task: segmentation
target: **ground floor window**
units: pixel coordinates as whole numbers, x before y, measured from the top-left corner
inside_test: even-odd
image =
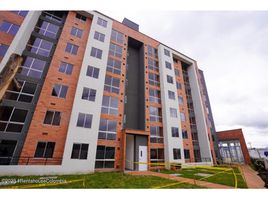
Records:
[[[98,145],[97,148],[96,157],[95,168],[114,168],[115,156],[115,147],[103,146]]]
[[[87,159],[88,149],[89,144],[79,143],[74,143],[73,146],[71,157],[71,159],[81,159],[85,160]]]
[[[181,153],[180,149],[174,148],[173,149],[173,159],[176,160],[181,159]]]
[[[164,149],[156,148],[152,148],[154,149],[150,149],[150,157],[151,167],[155,167],[160,166],[162,165],[157,165],[162,163],[165,162],[164,157]]]
[[[190,153],[189,149],[184,149],[184,158],[186,159],[190,159]]]
[[[0,140],[0,165],[9,165],[12,159],[13,154],[17,144],[17,141],[13,140]]]
[[[55,142],[38,142],[35,153],[34,157],[39,158],[52,158],[53,156],[54,149],[55,145]]]

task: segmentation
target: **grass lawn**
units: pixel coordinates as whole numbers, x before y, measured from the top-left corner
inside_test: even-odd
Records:
[[[112,188],[141,189],[152,188],[162,186],[171,185],[165,188],[202,188],[199,186],[184,183],[176,184],[175,183],[180,183],[175,181],[152,176],[135,176],[126,174],[119,172],[98,172],[98,173],[79,175],[71,175],[55,176],[58,180],[60,179],[68,181],[77,180],[79,182],[68,183],[68,184],[37,186],[36,187],[32,184],[18,183],[12,186],[21,186],[18,188],[27,188],[27,186],[32,185],[31,189],[32,188],[90,188],[95,189]],[[40,179],[40,176],[30,176],[16,177],[0,177],[0,183],[2,179]],[[8,186],[0,186],[0,188],[5,188]],[[172,185],[173,183],[176,185]]]
[[[206,168],[184,168],[176,171],[170,170],[161,170],[162,173],[173,174],[181,174],[180,176],[182,177],[194,179],[199,180],[199,179],[210,182],[215,183],[226,185],[234,187],[235,185],[235,179],[232,171],[230,171],[222,172],[225,170],[220,170],[215,167],[213,167],[208,169]],[[237,178],[237,188],[247,188],[246,184],[238,168],[237,167],[233,167],[235,173]],[[195,175],[198,173],[202,173],[209,174],[215,176],[207,177]],[[218,173],[221,172],[223,173]],[[216,175],[213,174],[218,174]]]

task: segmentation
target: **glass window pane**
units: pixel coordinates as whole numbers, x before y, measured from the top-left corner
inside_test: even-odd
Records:
[[[96,159],[104,159],[105,147],[106,146],[97,146]]]
[[[38,142],[35,153],[34,157],[43,157],[46,145],[46,143],[44,142]]]
[[[81,144],[73,144],[72,152],[71,157],[71,159],[78,159],[79,157],[80,148]]]
[[[55,142],[48,142],[46,147],[46,151],[44,157],[47,158],[52,158],[53,156],[54,149],[55,145]]]
[[[47,111],[45,116],[44,123],[45,124],[51,124],[52,123],[53,115],[54,113],[51,111]]]
[[[82,127],[84,126],[85,114],[81,113],[80,112],[78,118],[77,122],[77,126]]]

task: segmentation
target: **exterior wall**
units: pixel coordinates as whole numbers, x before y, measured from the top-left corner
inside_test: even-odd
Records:
[[[12,164],[17,163],[17,160],[20,155],[22,147],[23,147],[26,135],[27,135],[29,126],[31,122],[32,116],[39,94],[40,90],[41,80],[32,79],[21,74],[17,73],[16,76],[17,79],[37,84],[37,89],[33,98],[32,103],[28,103],[11,100],[5,99],[5,95],[1,103],[1,106],[11,106],[17,109],[24,109],[28,111],[24,124],[22,131],[20,133],[14,132],[0,132],[0,140],[9,140],[16,141],[17,143],[16,147],[13,153],[13,157]],[[10,46],[3,59],[0,64],[0,69],[3,69],[10,56],[14,53],[21,55],[25,55],[26,51],[26,45],[29,39],[39,17],[42,12],[36,11],[30,11],[25,18],[19,29]]]
[[[231,130],[221,131],[217,132],[217,136],[220,143],[220,141],[239,140],[240,142],[241,148],[243,153],[244,159],[247,165],[251,163],[250,157],[246,144],[243,134],[242,129],[233,129],[235,130]]]
[[[143,43],[144,45],[144,58],[145,74],[144,78],[145,84],[145,120],[146,118],[145,125],[145,132],[150,132],[150,126],[158,126],[163,127],[162,122],[152,122],[150,121],[149,112],[149,106],[152,105],[159,107],[161,107],[161,104],[153,104],[149,102],[149,88],[156,88],[160,90],[160,87],[156,87],[149,85],[149,81],[148,76],[150,70],[148,68],[148,51],[147,49],[148,45],[152,46],[153,48],[157,48],[159,44],[159,42],[145,35],[130,28],[125,26],[117,21],[113,21],[113,29],[114,29],[124,34],[125,38],[124,45],[122,61],[122,65],[121,82],[125,80],[126,66],[125,68],[126,60],[123,58],[126,58],[126,53],[128,37],[130,37],[139,41]],[[126,143],[126,133],[123,128],[123,114],[122,116],[119,120],[117,128],[117,130],[122,130],[119,132],[117,132],[118,136],[116,137],[119,137],[121,142],[121,146],[120,153],[118,150],[116,153],[116,158],[121,158],[119,159],[122,163],[121,168],[123,171],[125,167],[124,161],[125,163],[126,157],[125,153]],[[164,144],[154,144],[150,143],[150,139],[148,139],[148,162],[150,162],[150,148],[164,148]],[[124,113],[124,104],[119,104],[119,116]],[[120,90],[121,92],[121,87]]]
[[[163,130],[165,149],[165,161],[169,163],[172,162],[184,163],[183,144],[181,132],[182,129],[180,115],[178,107],[178,97],[179,96],[175,95],[175,100],[169,99],[168,92],[170,90],[176,94],[177,89],[175,80],[176,80],[174,69],[173,59],[172,54],[173,54],[172,50],[167,47],[160,45],[158,49],[159,60],[160,76],[161,95],[162,103]],[[173,155],[173,149],[175,148],[180,149],[181,153],[181,159],[174,160]],[[171,127],[179,128],[179,137],[172,137]],[[172,118],[170,115],[170,108],[175,108],[177,111],[177,118]],[[173,84],[167,82],[167,74],[173,78]],[[171,65],[171,70],[166,68],[165,63],[167,60]],[[170,57],[166,56],[164,53],[164,48],[170,52]]]
[[[0,61],[0,72],[6,64],[12,54],[15,53],[21,55],[27,43],[39,17],[41,13],[41,11],[29,11],[27,15],[23,20],[21,16],[17,16],[13,13],[7,12],[8,11],[4,12],[0,12],[1,14],[0,19],[4,20],[5,18],[12,19],[12,20],[15,24],[20,23],[21,23],[21,25],[15,37],[13,39],[11,36],[7,36],[3,33],[1,33],[0,39],[0,43],[2,42],[5,44],[9,44],[10,41],[10,45],[5,55]],[[5,38],[9,39],[7,40],[9,41],[5,41]]]
[[[104,84],[107,60],[108,56],[109,48],[109,44],[112,26],[112,21],[108,18],[101,15],[95,12],[91,12],[94,16],[92,21],[92,25],[90,31],[86,46],[85,53],[83,60],[79,77],[72,110],[71,115],[64,152],[62,165],[66,168],[73,169],[78,171],[81,170],[94,171],[95,164],[95,160],[97,144],[98,133],[101,111],[101,107],[104,88]],[[86,160],[71,159],[71,155],[72,149],[74,143],[84,143],[89,144],[88,155]],[[87,128],[77,127],[76,125],[79,113],[85,113],[93,115],[91,129]],[[83,90],[83,87],[91,88],[96,90],[95,102],[89,101],[85,101],[81,99]],[[98,79],[95,79],[86,75],[88,65],[96,67],[100,69]],[[90,56],[91,48],[94,47],[102,50],[102,59],[100,59]],[[105,41],[103,42],[94,39],[94,35],[95,31],[105,34]],[[97,20],[99,16],[104,19],[108,22],[107,28],[102,27],[97,24]]]
[[[55,147],[52,159],[48,159],[54,164],[61,164],[68,127],[73,103],[80,69],[84,56],[86,43],[91,23],[91,19],[88,18],[85,23],[78,21],[75,17],[76,12],[69,12],[56,48],[44,83],[41,92],[33,117],[21,155],[21,157],[28,157],[33,158],[38,142],[42,142],[46,141],[51,142],[55,142]],[[47,110],[55,110],[61,112],[61,119],[60,126],[55,126],[43,124],[43,123]],[[54,84],[59,84],[68,86],[68,89],[66,98],[58,98],[51,95]],[[73,64],[74,65],[73,70],[71,75],[67,75],[58,71],[61,61]],[[73,43],[79,46],[79,49],[77,55],[73,55],[65,52],[65,49],[67,42]],[[83,33],[82,38],[74,37],[70,33],[73,26],[83,29]],[[42,159],[38,159],[39,161],[34,160],[32,163],[31,161],[27,164],[38,164],[42,163]],[[80,99],[81,95],[79,95]]]
[[[216,163],[216,159],[219,158],[218,152],[218,148],[217,146],[218,142],[216,132],[211,108],[209,99],[206,85],[203,71],[202,70],[198,70],[198,74],[200,87],[201,90],[200,91],[203,103],[205,116],[206,118],[206,122],[208,130],[209,139],[210,145],[211,151],[212,149],[212,154],[214,162],[215,163]]]
[[[198,82],[197,69],[195,61],[161,44],[157,41],[101,14],[94,11],[87,12],[81,11],[81,14],[87,16],[87,23],[81,23],[75,19],[75,12],[70,11],[68,15],[54,53],[46,75],[40,83],[41,94],[36,107],[29,131],[27,136],[21,156],[33,157],[38,141],[56,142],[53,158],[62,158],[62,162],[57,163],[57,166],[0,166],[0,174],[22,174],[26,175],[35,174],[61,174],[94,172],[95,168],[95,162],[97,145],[101,145],[115,147],[115,164],[113,170],[124,170],[126,157],[125,152],[127,131],[135,135],[150,136],[150,127],[157,126],[163,128],[164,143],[151,143],[149,137],[147,142],[148,150],[148,162],[150,162],[150,149],[164,149],[165,155],[165,162],[173,162],[184,163],[184,149],[190,149],[190,162],[194,161],[193,148],[187,106],[178,107],[178,96],[175,94],[175,100],[170,100],[168,96],[168,90],[182,95],[186,103],[185,91],[176,89],[176,80],[181,80],[174,74],[174,67],[181,69],[181,60],[191,64],[188,70],[194,105],[200,142],[201,155],[205,158],[211,158],[210,144],[208,138],[208,131]],[[124,111],[126,72],[127,48],[129,36],[130,37],[143,43],[144,57],[144,77],[145,93],[145,130],[140,132],[136,130],[125,130],[124,123]],[[28,13],[2,62],[0,68],[8,59],[9,55],[14,52],[21,54],[24,49],[41,12],[34,11]],[[110,40],[112,28],[124,34],[123,44],[119,44],[123,49],[121,61],[121,74],[117,75],[106,71],[109,52],[110,43],[117,43]],[[117,120],[117,133],[116,140],[104,140],[98,139],[100,118]],[[105,115],[101,113],[103,95],[118,97],[118,116]],[[54,127],[43,124],[44,119],[47,109],[62,111],[60,127]],[[89,145],[87,160],[71,159],[73,143],[85,143]],[[120,78],[120,91],[118,95],[104,91],[105,75]],[[148,45],[158,50],[158,58],[153,59],[159,62],[159,71],[153,71],[148,68]],[[52,87],[56,83],[69,86],[66,99],[59,99],[51,96]],[[76,127],[79,112],[93,115],[91,128]],[[74,65],[72,76],[67,76],[58,72],[58,68],[61,61],[65,61]],[[83,86],[97,90],[95,102],[82,100]],[[162,109],[162,121],[158,122],[150,121],[149,106],[157,107]],[[149,101],[149,88],[161,90],[161,103],[153,103]],[[80,47],[76,56],[64,53],[66,42],[74,43]],[[93,78],[86,75],[88,65],[101,69],[100,70],[98,79]],[[160,75],[160,87],[149,85],[149,73]],[[70,35],[70,30],[73,25],[83,30],[83,37],[79,39]],[[102,59],[90,56],[92,46],[102,50]],[[95,31],[105,34],[105,41],[101,42],[93,38]],[[181,159],[173,160],[173,148],[179,148],[181,152]],[[99,16],[108,22],[107,29],[96,23]],[[172,137],[171,127],[179,127],[179,137]],[[171,118],[169,108],[177,108],[177,118]],[[184,127],[188,133],[188,139],[183,141],[181,131]],[[181,122],[179,111],[185,111],[186,123]],[[173,84],[167,83],[167,74],[173,77]],[[171,62],[171,71],[165,67],[165,61]],[[169,49],[170,57],[164,56],[164,49]],[[173,62],[174,57],[180,59],[177,64]],[[20,39],[24,37],[25,41]]]
[[[24,17],[10,11],[4,11],[0,12],[0,26],[4,20],[11,23],[17,25],[21,26],[22,22],[23,24]],[[4,44],[10,46],[15,36],[9,34],[4,32],[0,32],[0,44]],[[4,57],[0,57],[0,63],[3,58]],[[0,66],[0,70],[1,72],[1,68]]]
[[[189,114],[187,104],[187,100],[184,83],[182,69],[182,65],[180,60],[179,60],[177,56],[176,59],[177,62],[173,62],[175,68],[179,71],[179,75],[177,76],[176,77],[176,81],[181,84],[182,88],[180,89],[177,88],[177,95],[181,96],[183,99],[183,104],[181,105],[179,105],[179,111],[184,113],[185,115],[185,122],[181,121],[181,127],[182,129],[187,131],[188,137],[189,138],[183,138],[183,145],[184,149],[188,149],[190,153],[190,159],[185,159],[185,162],[194,162],[195,158],[194,159],[194,154],[193,147],[191,130],[190,125]]]
[[[194,63],[189,67],[188,72],[189,76],[189,80],[191,88],[191,92],[193,100],[195,114],[197,127],[199,142],[201,157],[201,158],[206,160],[209,162],[213,162],[212,158],[210,144],[208,136],[207,126],[206,125],[204,109],[201,96],[200,93],[200,89],[198,81],[197,71],[197,67],[196,62],[192,62]]]
[[[124,44],[117,43],[116,41],[112,41],[110,38],[111,33],[110,32],[109,39],[106,40],[109,49],[110,44],[112,43],[122,47],[123,51],[122,52],[122,57],[120,58],[108,54],[108,57],[113,59],[118,60],[121,62],[121,73],[120,75],[107,71],[106,70],[108,59],[106,60],[104,72],[103,72],[105,76],[107,75],[116,78],[120,79],[120,83],[119,94],[112,93],[105,91],[103,91],[103,95],[107,96],[116,97],[118,100],[118,114],[117,116],[113,115],[103,114],[101,112],[100,119],[114,120],[117,122],[116,131],[116,139],[114,140],[108,140],[98,139],[97,144],[98,145],[106,146],[115,148],[115,159],[114,168],[119,169],[123,169],[123,165],[124,159],[122,159],[123,155],[123,152],[124,148],[122,147],[123,141],[123,133],[122,131],[123,127],[124,111],[124,107],[125,85],[126,69],[127,47],[127,37],[124,32],[117,27],[114,21],[112,23],[112,29],[113,29],[124,34],[123,43]],[[95,169],[100,171],[105,169]]]

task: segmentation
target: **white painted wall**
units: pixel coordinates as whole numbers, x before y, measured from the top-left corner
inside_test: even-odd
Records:
[[[41,11],[29,11],[23,22],[20,27],[12,42],[7,51],[0,64],[0,73],[8,61],[11,55],[14,53],[21,55],[26,46],[27,43],[36,24],[40,15],[41,15]]]
[[[63,158],[63,167],[69,171],[94,171],[95,165],[95,160],[97,144],[98,132],[100,119],[101,109],[105,78],[109,49],[110,39],[112,27],[112,20],[99,14],[95,12],[90,12],[94,15],[89,36],[86,47],[85,54],[81,68],[81,71],[79,76],[78,83],[72,110],[71,114],[70,123],[68,129]],[[88,155],[87,160],[71,159],[71,155],[73,143],[85,143],[89,144]],[[77,121],[79,112],[82,113],[93,114],[92,124],[92,128],[82,128],[76,126]],[[96,90],[96,97],[95,102],[87,101],[81,99],[82,95],[83,87],[91,88]],[[100,70],[98,79],[93,78],[86,75],[88,65],[99,68]],[[91,48],[94,47],[102,50],[102,59],[100,59],[90,56]],[[105,41],[101,42],[93,38],[95,31],[105,34]],[[98,17],[100,17],[108,22],[107,28],[101,26],[97,24]]]
[[[196,62],[193,62],[193,63],[188,69],[189,80],[190,84],[192,97],[193,101],[195,115],[196,119],[196,123],[197,127],[199,144],[200,148],[201,158],[210,158],[213,163],[212,158],[210,145],[208,135],[206,120],[203,106],[202,99],[200,92],[200,87],[198,83],[197,68]]]
[[[165,162],[172,162],[183,163],[185,162],[184,157],[184,153],[183,142],[181,132],[182,129],[181,124],[178,99],[177,93],[176,82],[172,55],[173,51],[167,47],[160,44],[158,48],[159,65],[160,77],[161,97],[162,105],[162,113],[163,127],[163,131],[165,151]],[[179,148],[181,151],[181,159],[177,160],[173,160],[173,148]],[[171,127],[175,127],[179,128],[179,137],[172,137]],[[170,108],[177,108],[177,118],[170,118]],[[175,100],[169,99],[168,94],[168,90],[169,90],[175,93]],[[173,76],[173,84],[167,83],[167,75]],[[165,61],[171,62],[172,69],[167,69],[165,65]],[[170,57],[166,56],[164,53],[164,49],[170,50]]]

